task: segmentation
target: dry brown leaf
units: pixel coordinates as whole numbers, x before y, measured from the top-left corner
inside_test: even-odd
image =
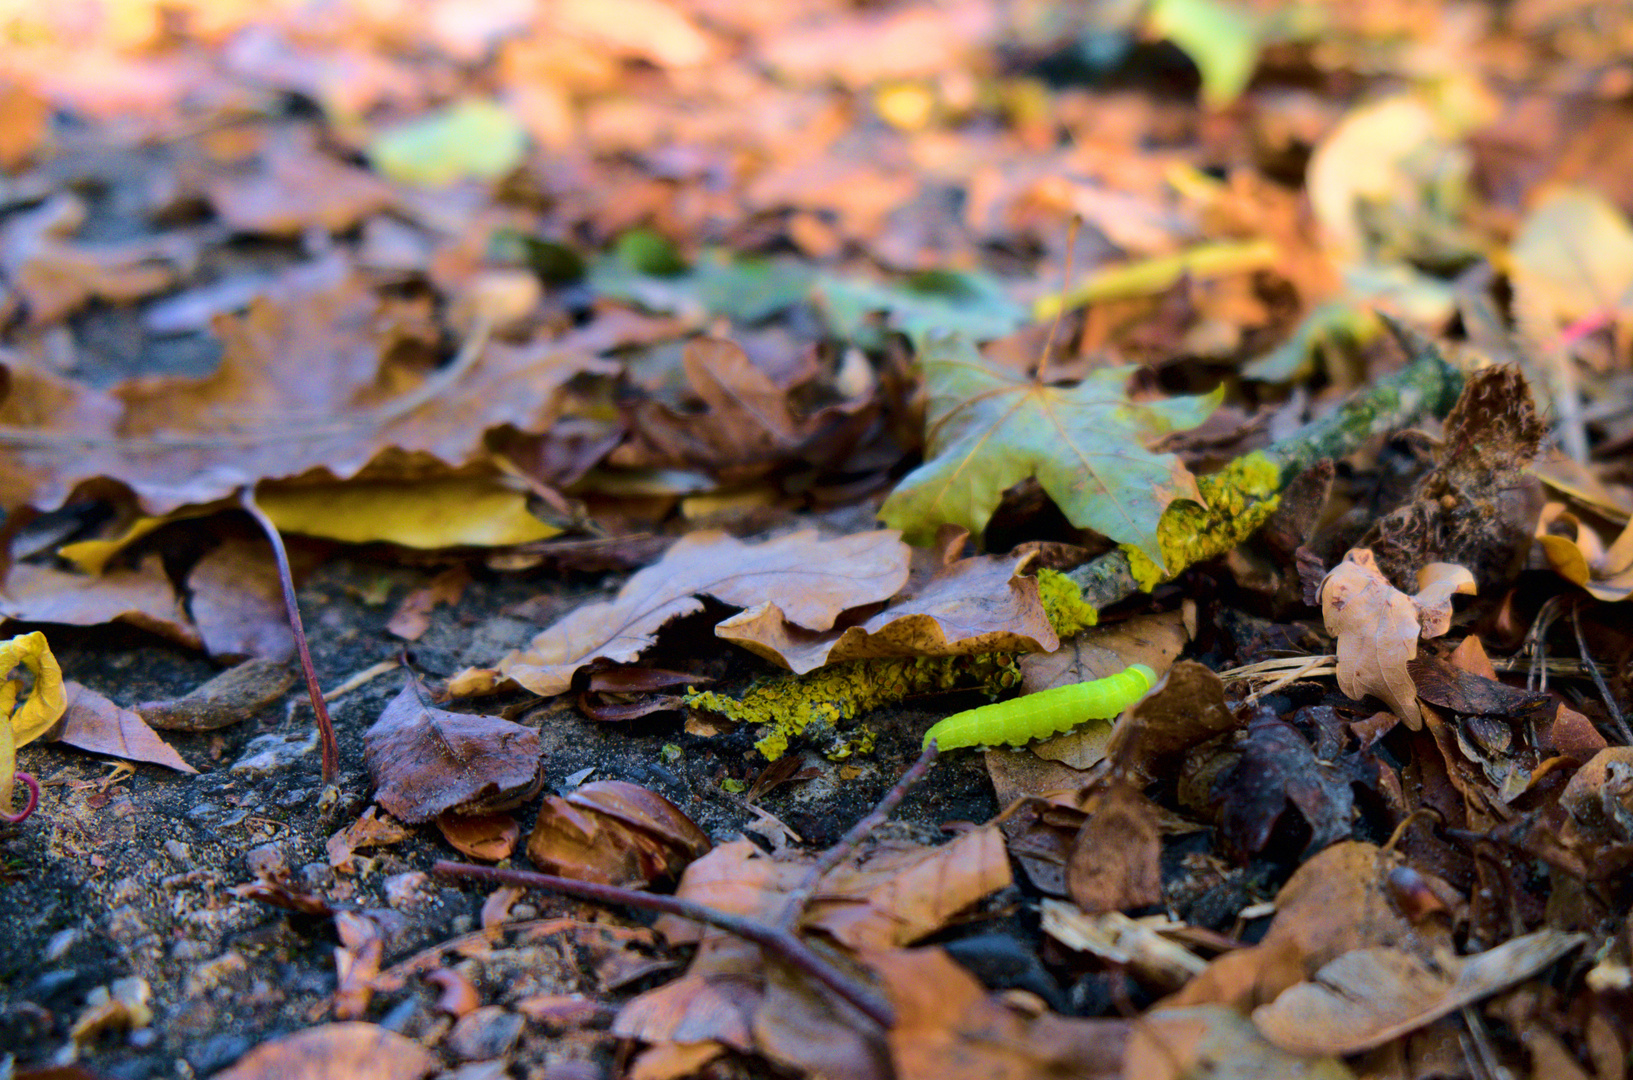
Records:
[[[812,630],[828,630],[844,610],[886,600],[907,582],[909,550],[896,531],[882,530],[831,540],[819,540],[815,532],[805,531],[750,546],[716,530],[690,534],[671,547],[660,562],[637,573],[625,584],[614,601],[584,605],[500,662],[499,671],[535,693],[552,696],[569,690],[575,672],[595,659],[631,662],[655,641],[656,632],[671,619],[701,610],[703,594],[742,608],[774,602],[792,624]]]
[[[289,273],[252,302],[247,313],[216,320],[225,353],[216,372],[201,379],[159,376],[125,382],[108,391],[31,379],[47,395],[29,403],[17,402],[17,378],[0,409],[0,420],[38,432],[8,441],[0,460],[0,502],[55,507],[80,486],[102,476],[133,488],[144,513],[158,515],[188,504],[209,503],[259,480],[305,476],[314,481],[353,478],[366,469],[372,479],[416,479],[487,459],[486,433],[508,425],[522,432],[541,432],[557,417],[559,390],[577,374],[621,370],[568,340],[515,346],[488,341],[463,363],[430,375],[439,337],[426,308],[411,301],[383,298],[337,259]]]
[[[1271,1004],[1254,1010],[1253,1021],[1264,1036],[1286,1051],[1307,1054],[1354,1054],[1380,1045],[1529,978],[1591,938],[1551,929],[1534,932],[1472,957],[1446,960],[1433,967],[1415,954],[1396,948],[1366,948],[1349,952],[1322,967],[1310,981],[1291,987]]]
[[[416,589],[403,599],[388,621],[386,627],[388,632],[407,641],[415,641],[429,629],[432,611],[438,606],[457,604],[471,578],[469,569],[462,564],[441,572],[427,584]]]
[[[68,238],[86,221],[87,206],[73,194],[59,194],[38,207],[9,218],[0,234],[0,271],[25,302],[30,319],[37,324],[55,323],[95,298],[114,302],[137,300],[172,288],[193,270],[198,256],[199,238],[174,232],[157,239],[110,244],[79,243]]]
[[[1622,600],[1633,594],[1633,523],[1628,524],[1608,547],[1592,527],[1581,521],[1561,504],[1551,503],[1546,506],[1537,523],[1537,539],[1550,565],[1565,579],[1578,585],[1598,599],[1612,602]]]
[[[188,574],[189,609],[210,656],[226,662],[254,658],[282,662],[294,658],[295,646],[277,567],[266,541],[229,538],[201,557]],[[292,572],[298,585],[315,560],[303,552],[291,553]]]
[[[1423,726],[1415,687],[1406,664],[1416,657],[1419,636],[1437,636],[1449,629],[1450,594],[1473,592],[1473,577],[1467,570],[1447,564],[1431,564],[1419,570],[1420,594],[1413,598],[1395,589],[1379,570],[1369,550],[1357,548],[1346,553],[1344,560],[1325,577],[1318,594],[1328,631],[1337,639],[1339,689],[1357,701],[1372,693],[1386,703],[1414,731]]]
[[[548,796],[527,842],[528,858],[544,871],[570,878],[636,888],[676,875],[710,849],[710,839],[685,814],[657,793],[625,781],[598,781],[583,785],[565,797]]]
[[[65,681],[64,688],[67,699],[67,710],[47,737],[86,750],[134,761],[154,763],[186,773],[194,773],[198,771],[183,760],[176,751],[161,739],[138,713],[119,706],[101,694],[72,681]]]
[[[388,814],[380,815],[376,806],[371,805],[354,822],[330,837],[325,846],[325,851],[331,865],[337,869],[350,869],[353,852],[361,849],[393,845],[405,841],[415,834],[412,830]]]
[[[498,717],[456,713],[431,706],[418,682],[411,679],[364,736],[364,759],[377,788],[375,797],[381,807],[402,820],[413,823],[428,821],[447,810],[474,813],[509,809],[535,794],[540,784],[540,741],[537,732]]]
[[[1163,898],[1160,861],[1162,843],[1154,806],[1136,789],[1126,784],[1114,784],[1100,795],[1075,838],[1068,861],[1066,882],[1069,894],[1081,910],[1092,915],[1160,903]]]
[[[310,146],[293,141],[270,149],[263,168],[252,174],[218,180],[209,186],[209,197],[218,214],[231,228],[246,233],[294,237],[316,227],[332,233],[349,230],[374,214],[391,209],[396,201],[392,188],[372,173],[344,164]]]
[[[513,852],[520,835],[519,825],[514,817],[505,813],[467,815],[445,812],[436,817],[438,828],[450,845],[467,857],[496,862],[509,858]]]
[[[897,1076],[960,1080],[1036,1080],[1040,1077],[1069,1076],[1087,1080],[1111,1080],[1123,1076],[1123,1052],[1134,1024],[1127,1020],[1065,1018],[1048,1011],[1029,1016],[992,995],[938,947],[869,955],[869,965],[877,972],[896,1011],[896,1022],[888,1034]]]
[[[1170,763],[1198,744],[1239,726],[1226,700],[1223,681],[1211,669],[1193,661],[1180,661],[1172,666],[1153,691],[1117,720],[1107,742],[1106,753],[1117,771],[1143,783],[1156,778],[1163,763]]]
[[[293,1076],[305,1080],[420,1080],[441,1066],[437,1058],[414,1041],[372,1023],[340,1022],[317,1026],[258,1045],[233,1065],[216,1075],[222,1080],[286,1080]]]
[[[1174,1005],[1227,1004],[1244,1009],[1273,1001],[1283,990],[1311,976],[1319,967],[1347,952],[1373,946],[1416,945],[1450,954],[1452,945],[1445,930],[1428,923],[1416,927],[1402,916],[1385,883],[1388,866],[1378,846],[1356,841],[1343,841],[1321,851],[1297,869],[1275,898],[1276,914],[1261,944],[1221,955],[1168,1002]]]
[[[92,626],[116,621],[128,623],[195,649],[203,646],[199,632],[187,616],[162,565],[160,554],[146,555],[136,568],[116,570],[96,577],[30,564],[15,565],[0,589],[0,615],[22,622]]]
[[[160,730],[206,731],[228,726],[252,716],[281,698],[295,683],[297,676],[291,665],[284,660],[249,660],[225,671],[207,681],[184,696],[170,700],[138,703],[135,708],[145,722]]]
[[[1216,1006],[1195,1006],[1180,1008],[1160,1008],[1147,1013],[1133,1027],[1121,1076],[1128,1080],[1190,1080],[1201,1077],[1226,1078],[1274,1077],[1278,1080],[1354,1080],[1354,1075],[1337,1057],[1297,1057],[1265,1040],[1248,1019],[1234,1010]]]
[[[959,560],[944,568],[920,588],[910,588],[883,611],[860,624],[838,631],[810,632],[790,623],[774,602],[757,606],[716,624],[716,634],[800,675],[827,664],[878,657],[948,656],[992,652],[1049,653],[1060,645],[1039,599],[1036,579],[1020,574],[1032,557],[1028,556],[983,556]]]
[[[851,948],[883,948],[913,942],[942,927],[951,916],[1012,882],[1001,834],[991,826],[969,832],[935,849],[912,845],[875,848],[856,866],[834,870],[826,877],[801,925],[823,931]],[[771,859],[747,840],[719,846],[688,868],[676,894],[716,909],[772,920],[780,913],[786,895],[803,879],[809,862]],[[694,924],[664,916],[657,927],[673,943],[697,941],[702,931]]]
[[[742,483],[780,464],[804,433],[789,406],[789,394],[749,359],[742,347],[730,340],[703,337],[691,340],[684,349],[682,361],[689,385],[707,407],[703,413],[682,413],[655,403],[639,417],[633,434],[645,448],[622,446],[611,460],[620,465],[676,464],[706,467],[729,482]]]

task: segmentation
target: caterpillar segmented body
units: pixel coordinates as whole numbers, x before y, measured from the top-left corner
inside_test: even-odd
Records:
[[[1097,680],[1062,686],[954,714],[933,725],[925,734],[924,745],[935,739],[940,750],[1003,744],[1016,746],[1065,732],[1085,720],[1114,718],[1145,694],[1157,679],[1153,669],[1143,664],[1134,664],[1120,673]]]

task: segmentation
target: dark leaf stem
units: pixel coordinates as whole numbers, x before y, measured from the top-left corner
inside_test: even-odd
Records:
[[[338,746],[331,718],[316,676],[300,614],[287,551],[276,526],[255,501],[252,488],[247,486],[239,491],[240,506],[256,520],[272,546],[277,567],[288,619],[298,652],[304,679],[320,733],[322,748],[322,778],[326,788],[334,786],[338,769]]]

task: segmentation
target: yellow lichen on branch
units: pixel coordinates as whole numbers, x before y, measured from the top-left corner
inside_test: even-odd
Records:
[[[761,681],[737,699],[714,691],[686,693],[685,705],[743,723],[770,725],[771,729],[755,745],[769,761],[782,757],[793,737],[821,734],[878,707],[896,702],[912,695],[980,687],[994,694],[1019,683],[1020,677],[1011,654],[984,654],[967,656],[856,661],[832,665],[798,678],[775,678]]]
[[[1157,538],[1163,553],[1166,569],[1129,544],[1122,547],[1133,575],[1141,588],[1148,592],[1196,563],[1226,553],[1253,534],[1278,507],[1281,468],[1260,451],[1236,459],[1219,472],[1197,478],[1206,506],[1187,499],[1174,500],[1165,510],[1158,527]]]

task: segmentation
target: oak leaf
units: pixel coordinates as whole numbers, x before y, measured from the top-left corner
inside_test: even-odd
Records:
[[[1318,593],[1328,632],[1337,639],[1338,683],[1344,694],[1358,701],[1371,693],[1386,703],[1414,731],[1422,726],[1416,688],[1406,664],[1416,657],[1418,638],[1443,635],[1450,627],[1450,598],[1453,593],[1474,593],[1473,575],[1463,567],[1442,563],[1430,564],[1419,571],[1420,592],[1412,597],[1394,588],[1382,574],[1369,550],[1359,547],[1348,552],[1341,563],[1324,578]]]
[[[1034,476],[1073,524],[1131,545],[1162,564],[1156,529],[1163,512],[1176,497],[1202,501],[1194,478],[1175,455],[1152,453],[1145,444],[1169,433],[1198,426],[1222,400],[1219,392],[1152,403],[1130,403],[1124,392],[1132,367],[1103,368],[1072,387],[1054,386],[985,361],[969,341],[957,336],[932,338],[923,352],[924,377],[930,396],[926,461],[904,479],[882,507],[881,520],[903,530],[910,542],[927,542],[940,524],[957,524],[979,536],[1008,488]]]
[[[773,601],[793,625],[815,631],[829,630],[842,611],[888,599],[907,581],[909,550],[895,531],[885,530],[822,541],[810,530],[750,546],[716,530],[691,534],[673,545],[660,562],[633,575],[613,601],[585,605],[534,638],[527,648],[504,657],[498,670],[541,696],[566,692],[578,670],[596,659],[631,662],[655,641],[656,632],[670,620],[702,609],[701,595],[743,608]]]

